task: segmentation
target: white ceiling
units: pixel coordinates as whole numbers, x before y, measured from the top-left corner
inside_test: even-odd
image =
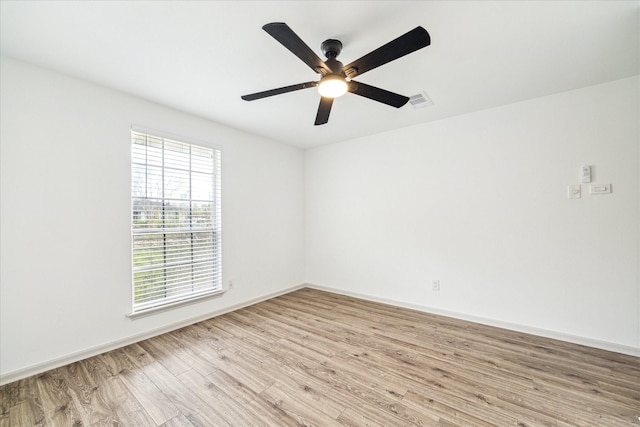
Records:
[[[85,79],[233,127],[301,147],[331,143],[609,81],[638,74],[640,51],[639,1],[238,1],[42,2],[0,1],[0,45],[2,54]],[[335,100],[328,125],[313,126],[320,95],[312,88],[251,102],[241,101],[240,95],[318,79],[318,75],[260,28],[268,22],[285,22],[322,58],[319,46],[327,38],[339,38],[344,46],[339,58],[345,65],[419,25],[430,33],[432,45],[360,76],[359,81],[408,96],[425,91],[436,104],[415,110],[408,104],[398,110],[350,93]]]

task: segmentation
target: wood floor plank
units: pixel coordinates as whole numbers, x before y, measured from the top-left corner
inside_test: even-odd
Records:
[[[16,381],[0,388],[0,414],[4,414],[7,413],[9,408],[28,400],[32,400],[37,398],[38,394],[37,390],[34,386],[36,381],[35,377],[29,377],[24,379]]]
[[[10,384],[4,387],[0,387],[0,426],[33,425],[46,425],[44,412],[37,388],[35,377],[29,377]]]
[[[387,393],[384,387],[379,387],[376,381],[368,376],[365,372],[360,373],[347,370],[340,364],[325,363],[320,366],[313,369],[308,370],[308,374],[320,381],[324,382],[356,402],[365,401],[370,405],[394,415],[402,419],[405,423],[413,425],[422,425],[421,420],[432,415],[427,411],[418,410],[414,407],[410,407],[404,404],[394,396]]]
[[[124,371],[120,375],[124,384],[132,395],[139,401],[144,409],[154,421],[157,426],[178,415],[179,411],[163,391],[158,388],[147,376],[142,370]]]
[[[44,413],[40,407],[39,407],[35,401],[27,400],[19,403],[11,407],[11,411],[6,425],[11,426],[45,426],[46,424]]]
[[[275,382],[275,378],[271,372],[264,370],[259,359],[255,359],[251,354],[245,354],[240,348],[235,351],[228,350],[221,353],[211,351],[208,360],[211,364],[215,365],[217,370],[221,370],[232,376],[239,383],[257,393],[269,387]]]
[[[179,413],[177,417],[171,418],[172,422],[166,421],[171,425],[185,418],[192,424],[198,426],[216,425],[224,422],[224,419],[211,406],[208,402],[204,401],[187,386],[177,377],[173,375],[161,364],[157,362],[144,366],[144,373],[155,386],[162,391],[177,409]]]
[[[105,403],[111,411],[112,417],[107,419],[107,425],[152,425],[153,420],[137,399],[127,388],[120,376],[105,377],[99,379],[99,390],[98,392]]]
[[[372,427],[387,426],[410,426],[410,424],[395,415],[371,405],[363,404],[359,408],[347,407],[339,416],[337,420],[341,425],[357,427],[368,426]],[[425,425],[430,425],[432,426],[439,425],[440,420],[433,419],[429,421],[425,421]]]
[[[199,424],[193,424],[187,417],[182,414],[179,414],[179,415],[173,418],[162,424],[161,423],[161,427],[194,427],[198,425]]]
[[[243,410],[251,413],[253,417],[261,420],[260,425],[297,426],[297,422],[287,414],[280,409],[259,398],[259,394],[274,384],[278,378],[282,378],[286,374],[278,370],[281,366],[276,363],[263,360],[253,354],[246,353],[244,348],[237,348],[234,352],[225,351],[216,361],[220,362],[219,369],[206,376],[206,380],[222,389],[229,398],[235,400],[242,406]],[[236,342],[245,342],[239,337]]]
[[[155,360],[162,364],[175,376],[192,369],[191,365],[183,358],[184,356],[181,351],[173,349],[165,348],[165,343],[168,339],[167,334],[152,338],[139,343],[142,348]]]
[[[337,426],[341,424],[334,418],[318,409],[314,403],[298,395],[292,395],[282,390],[279,384],[274,384],[266,390],[261,393],[260,397],[284,413],[289,417],[297,421],[298,424],[306,426]]]
[[[102,425],[152,425],[156,423],[135,396],[128,388],[123,380],[122,376],[143,366],[147,366],[150,362],[149,357],[140,347],[134,344],[120,349],[102,354],[92,358],[86,359],[81,362],[90,374],[96,384],[98,397],[104,403],[104,407],[109,409],[112,416],[91,425],[97,426]]]
[[[114,415],[111,409],[104,399],[98,384],[92,375],[89,369],[85,367],[86,362],[82,361],[70,364],[59,369],[61,374],[65,380],[74,403],[85,425],[106,424],[119,421]]]
[[[298,426],[302,425],[343,426],[498,426],[611,427],[640,425],[640,358],[441,316],[312,289],[305,288],[233,312],[0,387],[0,427],[21,425],[112,427],[116,425],[182,427],[203,426]]]
[[[109,375],[114,376],[127,371],[131,371],[153,362],[154,360],[149,353],[138,344],[134,344],[97,355],[95,358],[99,361],[106,371],[105,375]]]
[[[229,346],[225,344],[225,340],[230,337],[221,331],[216,329],[205,321],[171,332],[173,336],[182,341],[187,341],[197,346],[196,351],[200,351],[211,348],[215,349],[217,351],[223,351],[229,349]]]
[[[261,426],[296,427],[300,427],[301,424],[279,407],[266,400],[261,398],[257,398],[243,407],[261,416],[264,420],[264,422],[260,424]]]
[[[482,403],[474,403],[458,395],[452,394],[445,394],[436,388],[430,388],[426,387],[417,392],[409,390],[403,398],[403,403],[410,405],[416,405],[421,408],[427,409],[438,417],[440,421],[456,425],[470,425],[480,427],[487,427],[497,425],[516,425],[517,421],[514,417],[507,415],[495,410],[495,406],[490,403],[489,399],[483,399]]]
[[[147,411],[142,409],[137,411],[129,412],[121,416],[121,424],[111,425],[108,427],[133,426],[157,426],[156,422],[152,419]]]
[[[178,376],[181,382],[203,401],[209,403],[209,407],[220,416],[220,421],[213,425],[222,426],[250,426],[258,424],[260,421],[242,407],[242,403],[229,398],[225,391],[195,370],[191,370],[183,373]]]
[[[48,425],[83,425],[83,422],[72,398],[68,386],[65,381],[61,376],[58,369],[53,369],[37,376],[36,382],[45,415],[45,419]]]

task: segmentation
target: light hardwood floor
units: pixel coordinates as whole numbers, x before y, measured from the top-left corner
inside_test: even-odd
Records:
[[[610,352],[357,299],[311,289],[304,289],[228,314],[1,387],[0,426],[246,426],[351,425],[364,426],[626,426],[640,424],[640,358]]]

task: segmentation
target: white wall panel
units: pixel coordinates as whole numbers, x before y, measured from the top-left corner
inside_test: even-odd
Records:
[[[2,58],[1,89],[1,232],[0,365],[3,375],[54,361],[136,337],[285,290],[303,283],[304,245],[303,153],[300,149],[256,137],[143,100],[7,58]],[[233,278],[235,287],[224,296],[135,320],[124,317],[131,309],[130,181],[130,125],[156,129],[222,148],[223,236],[223,284]]]
[[[314,149],[306,151],[307,282],[350,293],[510,324],[636,348],[640,346],[638,263],[639,212],[638,207],[639,179],[638,78],[635,77]],[[579,184],[581,165],[593,165],[593,182],[613,184],[612,194],[592,196],[584,184],[580,200],[567,200],[567,184]],[[431,291],[431,280],[440,279],[440,292]]]

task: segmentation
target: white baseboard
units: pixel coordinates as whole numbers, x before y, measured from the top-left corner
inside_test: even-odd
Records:
[[[311,288],[371,301],[387,304],[487,325],[578,344],[624,354],[640,357],[640,348],[628,346],[547,330],[454,312],[440,309],[353,292],[335,288],[311,284],[301,284],[273,293],[264,295],[208,313],[118,340],[53,359],[16,370],[4,373],[0,377],[0,385],[6,384],[106,352],[169,332],[211,318],[249,306],[305,287]]]
[[[301,284],[277,292],[264,295],[208,313],[138,334],[97,346],[86,349],[40,363],[16,370],[3,373],[0,377],[0,385],[6,384],[53,369],[110,351],[184,327],[205,320],[252,305],[302,288],[307,285]]]
[[[320,285],[306,283],[306,287],[353,297],[370,301],[377,302],[402,307],[419,311],[453,318],[529,334],[549,338],[600,349],[633,356],[640,357],[640,348],[633,347],[564,333],[522,325],[450,311],[438,309],[426,306],[394,300],[344,290]]]

